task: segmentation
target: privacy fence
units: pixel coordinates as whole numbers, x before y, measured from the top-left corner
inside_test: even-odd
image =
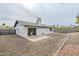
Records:
[[[5,35],[12,34],[16,34],[16,30],[14,29],[0,29],[0,35]]]

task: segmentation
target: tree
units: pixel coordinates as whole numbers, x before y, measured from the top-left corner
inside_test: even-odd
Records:
[[[55,28],[56,27],[54,23],[53,28]]]
[[[57,26],[58,27],[59,27],[58,23]]]
[[[78,25],[76,29],[77,32],[79,32],[79,17],[77,15],[76,20],[76,24],[78,24]]]
[[[2,26],[6,26],[5,22],[4,24],[3,22]]]
[[[77,23],[79,27],[79,17],[76,17],[76,25]]]

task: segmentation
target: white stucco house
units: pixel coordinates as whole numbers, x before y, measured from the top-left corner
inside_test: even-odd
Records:
[[[26,38],[26,37],[31,36],[44,35],[51,33],[52,33],[52,31],[51,27],[47,25],[41,24],[41,21],[39,20],[38,19],[36,23],[35,23],[23,21],[16,21],[15,26],[16,30],[16,34]]]
[[[11,3],[0,3],[0,24],[5,23],[8,25],[12,26],[10,27],[15,27],[16,31],[16,34],[21,36],[24,37],[35,35],[42,35],[49,34],[51,31],[50,26],[42,24],[41,25],[41,20],[38,16],[31,12],[21,4]]]

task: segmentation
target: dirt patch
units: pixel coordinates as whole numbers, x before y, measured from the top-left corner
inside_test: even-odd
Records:
[[[63,48],[59,53],[59,55],[70,56],[79,56],[79,45],[66,44]]]
[[[49,34],[48,36],[50,37],[48,38],[34,42],[33,42],[29,40],[24,38],[17,35],[1,35],[0,38],[0,55],[10,55],[15,56],[13,55],[17,56],[15,55],[19,56],[17,55],[24,56],[24,55],[31,56],[50,56],[54,53],[55,53],[57,49],[58,49],[61,44],[60,42],[61,42],[66,35],[67,34]]]
[[[59,52],[58,55],[71,56],[79,56],[79,33],[78,32],[76,33],[71,33],[71,37],[70,40],[68,40],[66,44],[64,46]]]

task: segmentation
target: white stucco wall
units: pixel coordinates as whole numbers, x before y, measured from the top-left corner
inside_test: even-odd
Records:
[[[37,35],[40,35],[47,34],[51,33],[49,29],[50,28],[37,28]]]
[[[23,37],[27,37],[28,35],[28,28],[18,24],[16,28],[16,34],[22,36]]]
[[[32,28],[32,27],[24,27],[23,25],[19,25],[19,23],[16,28],[16,34],[26,38],[27,36],[28,38],[28,28]],[[43,35],[51,33],[52,32],[48,29],[50,28],[38,28],[37,26],[36,31],[36,35]],[[33,29],[34,28],[36,27],[33,27]]]
[[[36,35],[43,35],[51,33],[50,29],[48,28],[35,27],[28,27],[23,25],[19,22],[16,27],[16,34],[26,38],[27,36],[28,38],[28,28],[36,28]]]

